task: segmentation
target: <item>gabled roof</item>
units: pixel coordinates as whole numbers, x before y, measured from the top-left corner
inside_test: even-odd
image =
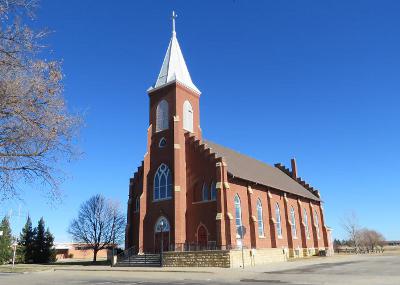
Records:
[[[265,163],[250,157],[239,153],[233,150],[209,141],[203,141],[216,155],[225,159],[228,168],[228,172],[234,176],[245,180],[253,182],[280,190],[313,200],[320,201],[320,199],[282,171]]]
[[[172,35],[160,72],[156,81],[155,85],[151,87],[148,91],[159,88],[172,82],[177,81],[199,94],[201,93],[197,87],[193,83],[187,67],[179,44],[176,35],[175,31],[173,31]]]

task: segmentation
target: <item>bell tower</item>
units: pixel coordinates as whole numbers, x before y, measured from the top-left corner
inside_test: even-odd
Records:
[[[186,168],[185,145],[185,133],[189,132],[201,140],[201,134],[199,110],[199,100],[201,92],[193,83],[176,36],[175,25],[176,13],[172,13],[172,34],[156,83],[147,90],[150,101],[147,151],[144,159],[143,168],[145,176],[143,186],[143,194],[141,198],[141,206],[140,213],[143,224],[139,233],[139,247],[146,249],[153,249],[156,243],[153,236],[144,236],[150,233],[156,236],[157,232],[155,223],[162,217],[166,218],[169,227],[168,240],[164,240],[170,244],[180,244],[186,241],[185,217],[186,213]],[[169,169],[166,175],[165,169]]]

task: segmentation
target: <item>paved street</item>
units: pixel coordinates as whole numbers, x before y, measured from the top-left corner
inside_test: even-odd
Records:
[[[312,259],[283,263],[276,263],[268,265],[242,269],[221,269],[215,268],[185,269],[173,268],[151,269],[135,269],[131,271],[127,269],[118,269],[121,271],[106,271],[107,268],[89,268],[67,267],[52,271],[21,274],[0,274],[0,284],[14,285],[35,284],[47,285],[54,284],[105,284],[182,284],[266,284],[270,285],[301,284],[338,284],[351,285],[355,284],[380,285],[391,284],[396,285],[400,284],[400,256],[376,256],[365,255],[361,256],[341,256],[337,257]]]

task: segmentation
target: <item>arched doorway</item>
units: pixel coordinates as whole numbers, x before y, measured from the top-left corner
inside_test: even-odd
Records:
[[[163,250],[164,251],[168,251],[169,247],[170,239],[170,225],[168,221],[165,217],[161,216],[162,217],[159,217],[155,225],[154,230],[154,246],[155,252],[160,252],[162,246]]]
[[[197,233],[197,241],[198,245],[201,249],[205,249],[207,248],[208,240],[208,232],[205,226],[201,224],[198,228]]]

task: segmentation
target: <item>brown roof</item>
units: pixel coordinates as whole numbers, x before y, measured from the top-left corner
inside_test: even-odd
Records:
[[[228,166],[228,172],[234,176],[245,180],[250,181],[290,193],[317,201],[320,201],[320,199],[286,174],[277,168],[255,159],[237,152],[233,150],[214,143],[209,141],[203,141],[216,155],[224,158]]]

